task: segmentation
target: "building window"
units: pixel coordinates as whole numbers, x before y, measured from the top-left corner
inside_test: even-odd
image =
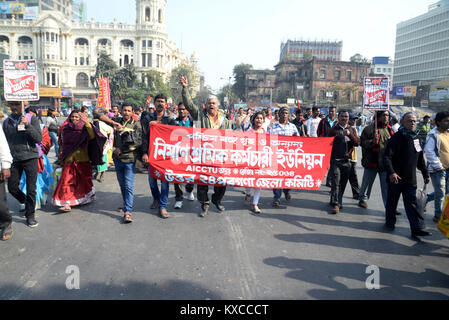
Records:
[[[148,67],[152,67],[152,54],[148,54],[147,59],[148,57],[148,59],[147,63]]]
[[[162,10],[159,10],[158,13],[158,19],[159,23],[160,23],[164,22],[162,20]]]
[[[76,78],[76,87],[79,88],[85,88],[89,87],[89,82],[87,74],[83,73],[79,73]]]
[[[51,33],[51,41],[54,42],[55,40],[55,34],[53,33]]]
[[[54,73],[51,74],[52,80],[52,86],[56,86],[56,74]]]
[[[320,70],[320,79],[326,79],[326,70]]]
[[[340,80],[341,76],[341,72],[340,70],[336,70],[334,76],[335,80]]]
[[[348,81],[352,81],[352,71],[347,71],[347,79]]]
[[[142,54],[142,67],[146,67],[146,54]]]
[[[142,48],[145,48],[146,46],[146,40],[142,40]]]
[[[50,85],[50,73],[47,72],[46,75],[47,80],[46,83],[48,85]]]
[[[83,66],[84,64],[84,57],[80,57],[80,65]]]
[[[151,48],[152,46],[152,40],[148,40],[148,48]]]
[[[149,7],[148,6],[145,10],[145,21],[149,22],[151,18],[151,11]]]
[[[75,65],[78,65],[78,60],[76,56],[75,59]]]

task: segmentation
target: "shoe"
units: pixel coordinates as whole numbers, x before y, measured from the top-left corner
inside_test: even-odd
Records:
[[[203,205],[202,207],[202,211],[199,216],[202,217],[206,217],[209,213],[209,207],[210,209],[209,205]]]
[[[363,201],[359,201],[358,205],[359,207],[367,209],[368,207],[368,206],[367,202],[362,200]]]
[[[416,229],[417,230],[412,230],[412,234],[411,232],[412,237],[421,236],[426,237],[424,236],[429,236],[433,235],[429,232],[424,230]]]
[[[338,214],[340,210],[340,207],[337,205],[333,205],[333,207],[331,213],[332,214]]]
[[[394,225],[386,224],[385,223],[384,228],[389,231],[393,231],[395,230],[395,226]]]
[[[167,210],[162,208],[162,209],[159,210],[160,216],[164,219],[168,219],[170,216],[167,211]]]
[[[435,217],[433,217],[433,222],[438,223],[439,223],[440,219],[441,218]]]
[[[395,214],[397,215],[395,216],[401,216],[402,214],[402,212],[396,210]]]
[[[181,201],[176,201],[175,206],[174,204],[174,209],[181,209],[183,205],[183,202]]]
[[[260,214],[261,212],[261,211],[257,205],[253,205],[251,211],[256,214]]]
[[[11,239],[13,233],[12,228],[12,224],[10,223],[9,225],[3,228],[3,230],[1,238],[2,241],[6,241],[10,239]]]
[[[132,218],[132,214],[127,212],[127,213],[124,214],[124,223],[127,224],[131,223],[133,222]]]
[[[150,208],[153,209],[154,209],[158,208],[159,204],[159,200],[154,200],[154,201]]]
[[[288,191],[286,194],[285,192],[285,197],[286,201],[290,201],[291,199],[292,198],[290,193]]]
[[[36,221],[34,216],[30,216],[26,218],[27,222],[27,226],[31,228],[34,228],[38,226],[38,222]]]
[[[278,208],[280,205],[280,201],[279,200],[275,200],[272,202],[272,206],[276,208]]]
[[[245,194],[245,200],[244,198],[245,203],[249,203],[251,198],[251,195],[249,194]]]
[[[187,194],[186,199],[190,201],[194,201],[195,200],[195,196],[194,196],[193,192],[191,192]]]
[[[212,202],[216,207],[219,212],[221,213],[225,211],[225,207],[219,203]]]

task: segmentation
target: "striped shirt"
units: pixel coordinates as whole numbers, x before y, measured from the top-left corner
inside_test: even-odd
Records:
[[[299,136],[299,133],[296,126],[288,121],[285,125],[283,125],[278,122],[275,122],[268,130],[268,134],[287,136]]]

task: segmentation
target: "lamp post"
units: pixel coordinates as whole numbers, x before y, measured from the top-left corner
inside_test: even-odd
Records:
[[[230,92],[231,88],[231,81],[232,77],[227,78],[229,79],[224,78],[220,78],[220,80],[228,80],[228,87],[227,94],[228,106],[227,105],[228,109],[231,104],[230,101],[231,96]]]

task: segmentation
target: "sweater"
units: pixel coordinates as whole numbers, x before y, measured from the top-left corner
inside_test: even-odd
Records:
[[[196,121],[200,121],[201,128],[212,128],[213,126],[208,115],[207,111],[199,111],[198,107],[194,105],[193,101],[188,90],[183,87],[182,92],[182,97],[184,105],[189,112],[192,117]],[[231,130],[232,126],[231,121],[227,119],[225,113],[221,110],[219,110],[219,129],[227,130]]]
[[[416,149],[415,144],[420,144],[419,138],[409,138],[400,131],[399,131],[388,141],[384,156],[384,162],[388,177],[395,173],[401,178],[399,183],[415,186],[417,185],[416,170],[418,169],[421,171],[424,178],[429,178],[429,175],[424,158],[423,151],[418,152]]]

